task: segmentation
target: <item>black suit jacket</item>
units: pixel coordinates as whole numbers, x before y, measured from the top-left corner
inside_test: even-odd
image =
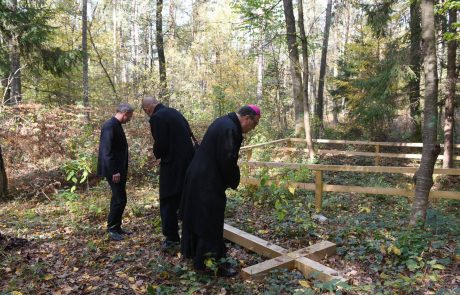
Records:
[[[97,171],[97,174],[111,179],[114,174],[120,173],[122,181],[126,181],[128,169],[128,146],[125,134],[121,124],[115,117],[113,117],[105,122],[102,127],[101,130]]]

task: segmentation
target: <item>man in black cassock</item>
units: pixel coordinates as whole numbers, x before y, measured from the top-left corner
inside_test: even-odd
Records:
[[[231,113],[215,120],[209,127],[205,134],[198,150],[190,165],[185,178],[180,214],[182,219],[182,230],[181,251],[184,257],[193,259],[195,270],[205,270],[205,259],[210,256],[217,260],[226,256],[226,249],[223,238],[224,216],[226,204],[225,190],[229,188],[236,189],[240,180],[240,171],[237,163],[239,150],[243,139],[243,133],[247,133],[256,127],[260,118],[260,109],[254,105],[243,106],[237,113]],[[221,265],[218,271],[218,275],[225,276],[231,276],[236,275],[236,271],[226,265]]]
[[[162,245],[162,250],[169,250],[179,245],[180,239],[178,229],[178,220],[177,213],[180,203],[185,173],[194,154],[194,149],[191,137],[191,130],[188,122],[180,112],[172,108],[165,106],[152,97],[145,97],[142,102],[142,108],[150,118],[151,133],[154,140],[153,153],[157,159],[161,159],[160,166],[160,212],[162,224],[162,230],[165,240]]]
[[[109,237],[113,240],[118,241],[123,239],[123,235],[130,234],[121,228],[122,222],[122,216],[127,202],[126,189],[126,185],[128,169],[128,145],[122,125],[130,121],[133,115],[133,109],[128,103],[123,103],[118,106],[115,116],[104,123],[101,130],[98,159],[97,174],[106,178],[112,191],[112,195],[110,205],[110,209],[108,217],[108,229]]]

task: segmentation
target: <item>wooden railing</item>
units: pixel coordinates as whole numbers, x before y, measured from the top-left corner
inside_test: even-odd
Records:
[[[405,189],[370,187],[335,185],[325,184],[323,181],[323,171],[342,171],[368,173],[385,173],[408,174],[414,174],[418,168],[412,167],[393,167],[371,166],[353,166],[331,165],[305,164],[270,162],[257,162],[252,161],[248,162],[240,162],[240,164],[252,167],[283,168],[299,169],[303,168],[307,168],[315,172],[315,183],[306,183],[288,182],[289,186],[303,189],[311,191],[315,191],[315,207],[317,212],[320,212],[322,207],[322,200],[323,192],[349,192],[372,194],[391,195],[413,197],[415,193],[415,187],[411,190]],[[434,198],[456,199],[460,201],[460,192],[454,191],[431,191],[429,197]],[[434,174],[441,175],[460,175],[460,169],[454,169],[434,168]],[[260,185],[260,181],[253,178],[242,178],[240,183],[255,185]],[[271,183],[277,183],[276,179],[268,182]]]
[[[374,157],[374,165],[379,166],[381,162],[381,158],[392,158],[415,159],[421,159],[422,155],[420,154],[398,153],[382,153],[380,147],[406,147],[419,148],[423,147],[423,143],[384,142],[356,141],[321,139],[316,139],[312,142],[324,144],[336,144],[359,145],[375,146],[375,152],[348,151],[317,149],[315,152],[319,154],[346,155],[344,156],[357,156]],[[308,149],[300,148],[296,148],[292,146],[292,143],[306,143],[306,139],[294,138],[287,138],[264,143],[242,147],[241,150],[246,152],[248,161],[252,159],[252,150],[255,148],[259,148],[278,143],[286,143],[288,147],[278,147],[274,150],[292,152],[298,151],[308,152]],[[460,156],[453,156],[453,161],[460,161]],[[460,149],[460,144],[453,144],[454,149]],[[437,160],[443,160],[443,155],[439,155]]]

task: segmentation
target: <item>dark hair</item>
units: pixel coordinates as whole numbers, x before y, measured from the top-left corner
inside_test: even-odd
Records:
[[[240,116],[250,116],[252,118],[258,114],[250,107],[246,105],[246,106],[241,107],[237,112]]]

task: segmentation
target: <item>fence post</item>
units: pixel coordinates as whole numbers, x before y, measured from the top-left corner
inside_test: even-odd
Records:
[[[247,161],[251,161],[252,159],[252,149],[248,149],[247,152]]]
[[[293,145],[291,140],[289,139],[286,143],[287,148],[291,148]],[[287,151],[286,154],[286,156],[290,157],[292,154],[292,152],[291,151]]]
[[[318,213],[321,211],[322,207],[322,199],[323,187],[322,176],[322,172],[321,170],[317,170],[316,172],[315,170],[315,204],[316,212]]]
[[[380,147],[381,146],[377,145],[375,147],[375,166],[379,166],[380,164],[380,154],[379,156],[380,151]]]
[[[252,154],[253,150],[252,148],[247,150],[246,149],[247,155],[246,155],[247,157],[247,162],[250,162],[252,159]],[[245,168],[245,171],[247,172],[248,178],[251,173],[251,167],[248,163]]]

